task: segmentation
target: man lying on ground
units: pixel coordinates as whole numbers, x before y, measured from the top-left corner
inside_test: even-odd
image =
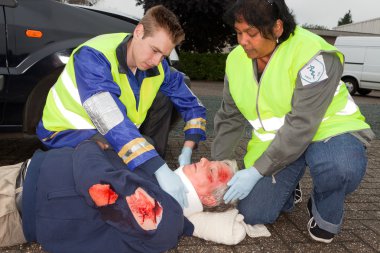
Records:
[[[142,170],[132,171],[125,169],[125,165],[113,150],[103,150],[94,142],[88,141],[75,148],[64,148],[45,152],[37,151],[28,164],[24,163],[24,166],[5,166],[0,168],[0,195],[2,204],[0,238],[0,247],[28,242],[39,242],[46,251],[54,252],[162,252],[176,246],[181,235],[194,235],[194,226],[183,216],[184,211],[189,218],[194,217],[195,227],[203,208],[194,204],[197,200],[208,206],[216,206],[221,200],[226,188],[226,184],[235,171],[224,162],[210,162],[204,158],[198,163],[185,166],[176,171],[189,188],[188,200],[194,208],[188,208],[183,211],[175,199],[160,188],[154,176]],[[242,223],[235,219],[237,212],[232,218],[232,229]],[[238,241],[244,238],[246,232],[240,232]],[[206,235],[210,231],[203,231]]]

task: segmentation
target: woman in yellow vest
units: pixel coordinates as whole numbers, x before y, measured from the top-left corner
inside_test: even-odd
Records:
[[[283,0],[238,0],[226,15],[236,31],[239,45],[228,55],[222,105],[215,117],[215,130],[216,136],[212,146],[212,158],[219,160],[231,157],[247,121],[252,125],[252,137],[248,144],[244,161],[245,169],[238,172],[229,182],[230,188],[224,196],[226,202],[240,199],[238,208],[248,224],[274,223],[281,212],[290,211],[294,205],[294,191],[308,166],[313,182],[313,191],[307,205],[310,217],[307,227],[310,235],[313,239],[321,242],[330,243],[339,231],[342,224],[345,196],[357,188],[365,172],[367,160],[365,147],[374,135],[340,78],[343,70],[344,56],[333,46],[329,44],[320,37],[296,25],[294,18]]]

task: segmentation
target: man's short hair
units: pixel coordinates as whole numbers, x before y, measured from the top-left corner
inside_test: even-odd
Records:
[[[221,185],[214,190],[211,194],[214,197],[215,201],[215,205],[211,206],[213,207],[221,205],[223,202],[223,197],[226,192],[228,188],[227,184],[223,185]],[[222,162],[226,164],[231,170],[234,175],[238,169],[237,163],[236,160],[224,160],[220,162]],[[210,207],[209,205],[208,207]]]
[[[176,45],[181,43],[185,38],[185,34],[176,16],[173,12],[161,5],[157,5],[149,9],[144,16],[140,21],[144,28],[144,36],[150,36],[159,29],[163,29],[170,35],[172,43]]]

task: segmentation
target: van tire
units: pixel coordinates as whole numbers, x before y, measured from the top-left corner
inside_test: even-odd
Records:
[[[367,95],[373,90],[369,89],[360,88],[357,90],[359,94],[363,95]]]
[[[350,94],[350,95],[354,95],[358,90],[358,83],[355,78],[349,77],[344,77],[343,76],[342,81],[345,82],[347,88]]]

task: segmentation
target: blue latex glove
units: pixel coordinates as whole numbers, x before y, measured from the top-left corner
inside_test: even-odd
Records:
[[[180,156],[178,158],[179,165],[182,166],[187,165],[191,163],[192,149],[192,148],[185,146],[182,149]]]
[[[248,195],[255,185],[263,176],[259,173],[257,169],[253,167],[250,167],[250,168],[238,171],[226,185],[230,186],[229,190],[225,193],[223,200],[224,199],[225,203],[228,203],[237,199],[241,200],[242,199],[243,199]]]
[[[183,208],[188,206],[188,202],[187,199],[186,194],[188,191],[184,185],[180,177],[171,170],[166,163],[160,167],[155,173],[155,175],[159,184],[162,189],[173,197],[181,206]]]

